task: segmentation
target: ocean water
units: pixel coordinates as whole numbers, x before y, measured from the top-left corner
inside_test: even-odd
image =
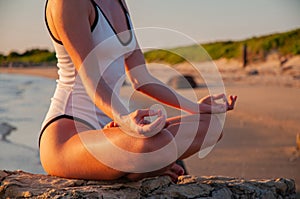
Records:
[[[0,138],[0,169],[5,170],[16,170],[20,169],[26,171],[36,173],[44,173],[44,172],[40,163],[38,149],[38,140],[40,128],[42,122],[48,109],[50,103],[50,99],[54,91],[56,82],[52,79],[32,76],[11,74],[0,74],[0,123],[7,123],[16,128],[11,134],[6,137],[6,141]]]

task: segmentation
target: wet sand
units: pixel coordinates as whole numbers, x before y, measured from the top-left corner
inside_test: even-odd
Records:
[[[29,75],[39,76],[48,78],[57,79],[58,77],[57,71],[57,67],[51,66],[53,67],[29,67],[9,68],[0,67],[0,73],[20,74]]]

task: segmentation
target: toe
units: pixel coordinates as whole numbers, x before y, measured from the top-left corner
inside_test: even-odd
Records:
[[[184,174],[184,169],[179,165],[175,163],[171,168],[171,170],[179,176]]]

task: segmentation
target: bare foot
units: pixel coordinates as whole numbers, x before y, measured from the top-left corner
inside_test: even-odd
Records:
[[[179,165],[175,163],[171,166],[171,168],[165,171],[162,175],[167,175],[171,178],[173,182],[177,182],[179,176],[183,175],[184,173],[184,169]]]
[[[173,182],[177,182],[179,176],[184,174],[184,169],[179,165],[175,163],[173,163],[173,164],[169,166],[159,170],[147,173],[131,173],[126,175],[125,177],[130,180],[135,181],[142,180],[140,179],[151,177],[162,176],[166,176],[166,175],[170,177],[171,178]]]

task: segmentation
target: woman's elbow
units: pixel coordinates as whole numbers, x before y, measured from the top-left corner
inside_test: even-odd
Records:
[[[143,84],[139,82],[132,82],[132,88],[137,91],[142,91],[142,86]]]
[[[132,86],[134,90],[140,91],[142,90],[144,86],[148,84],[148,82],[150,82],[152,81],[148,79],[150,78],[148,78],[144,76],[145,77],[135,78],[131,79]]]

